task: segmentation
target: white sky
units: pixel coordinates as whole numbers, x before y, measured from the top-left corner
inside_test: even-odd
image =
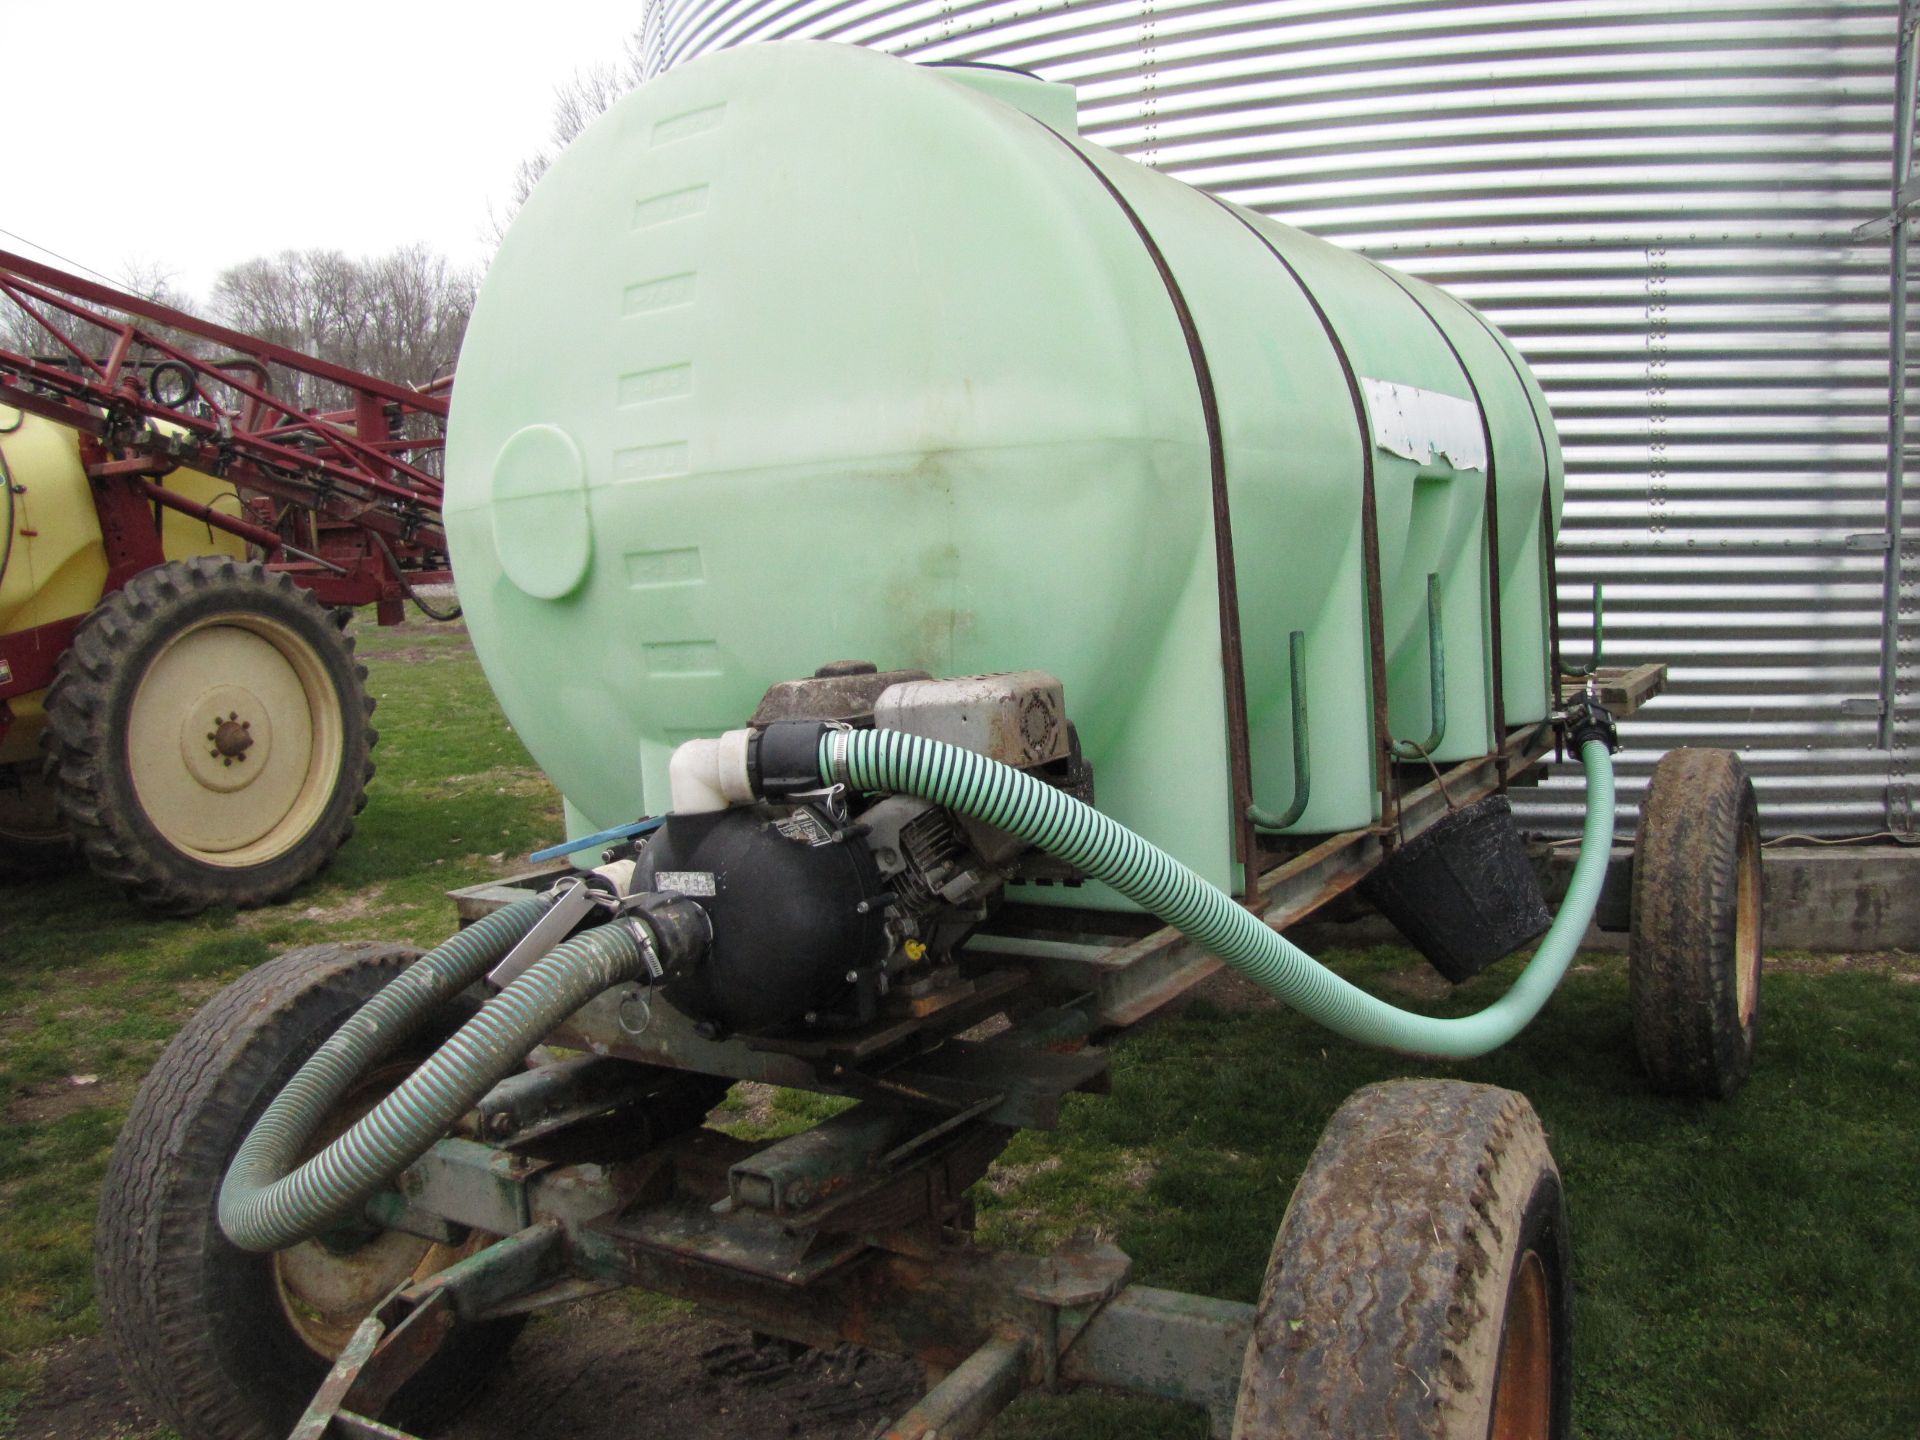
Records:
[[[156,265],[203,308],[215,274],[230,264],[284,249],[326,247],[366,256],[420,240],[461,262],[482,258],[488,207],[507,200],[516,164],[546,143],[555,86],[597,59],[619,59],[624,38],[641,24],[641,0],[551,0],[538,4],[346,0],[192,0],[187,5],[118,0],[0,0],[6,131],[0,162],[0,247],[59,264],[14,237],[19,235],[119,280],[128,262]]]

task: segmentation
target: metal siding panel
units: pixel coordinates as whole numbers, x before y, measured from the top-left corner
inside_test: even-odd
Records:
[[[894,0],[650,0],[661,65],[748,40],[801,36],[858,42],[915,59],[967,59],[1022,66],[1078,86],[1088,138],[1451,289],[1502,327],[1534,367],[1559,422],[1569,480],[1558,571],[1568,657],[1589,653],[1593,585],[1605,587],[1607,660],[1669,662],[1671,689],[1628,726],[1619,818],[1628,829],[1654,759],[1674,744],[1735,745],[1755,772],[1768,832],[1837,836],[1911,824],[1906,751],[1919,724],[1910,692],[1920,635],[1907,558],[1895,751],[1875,749],[1873,717],[1843,713],[1843,702],[1875,695],[1881,640],[1881,553],[1847,543],[1884,530],[1888,283],[1886,242],[1854,244],[1852,228],[1888,209],[1897,5],[1786,0],[1481,0],[1211,0],[1193,4]],[[1576,833],[1581,787],[1572,766],[1537,790],[1515,792],[1522,823],[1559,835]]]

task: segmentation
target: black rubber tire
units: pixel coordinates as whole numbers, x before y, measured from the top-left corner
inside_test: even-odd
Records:
[[[374,769],[369,755],[378,737],[369,720],[373,709],[352,645],[310,591],[258,564],[213,555],[166,563],[141,573],[96,606],[61,657],[47,698],[48,775],[67,826],[93,870],[148,907],[170,914],[190,914],[214,905],[247,908],[277,901],[318,872],[349,837]],[[321,780],[324,797],[300,832],[284,834],[285,848],[252,864],[209,863],[170,839],[142,806],[135,786],[128,731],[134,703],[154,661],[187,629],[228,622],[244,629],[250,620],[285,628],[317,661],[341,727],[339,763]]]
[[[1764,949],[1760,836],[1755,792],[1739,755],[1727,750],[1681,747],[1659,760],[1642,804],[1634,850],[1629,978],[1633,1028],[1641,1063],[1656,1089],[1675,1096],[1728,1099],[1742,1087],[1751,1070],[1760,1023],[1760,979]]]
[[[1245,1359],[1232,1436],[1237,1440],[1342,1440],[1369,1435],[1405,1440],[1489,1440],[1511,1313],[1543,1317],[1549,1329],[1532,1390],[1545,1410],[1533,1432],[1547,1440],[1565,1440],[1571,1421],[1572,1333],[1569,1233],[1560,1179],[1539,1120],[1524,1096],[1494,1087],[1439,1080],[1405,1080],[1372,1085],[1354,1093],[1332,1118],[1293,1194],[1275,1242]],[[1514,1299],[1525,1287],[1540,1304],[1532,1309]]]
[[[201,1009],[173,1040],[141,1086],[108,1164],[96,1227],[95,1280],[102,1322],[130,1387],[148,1410],[189,1440],[284,1440],[329,1369],[291,1325],[275,1290],[273,1258],[240,1251],[221,1234],[216,1219],[217,1194],[231,1157],[266,1104],[324,1039],[419,953],[408,946],[372,942],[318,945],[290,952],[240,978]],[[446,1421],[498,1365],[524,1322],[512,1319],[461,1328],[388,1408],[385,1419],[409,1429]],[[421,1057],[473,1014],[473,1005],[455,1001],[400,1050],[402,1057]]]
[[[0,767],[0,880],[41,876],[68,870],[79,864],[79,853],[70,833],[59,817],[40,762],[34,761]]]

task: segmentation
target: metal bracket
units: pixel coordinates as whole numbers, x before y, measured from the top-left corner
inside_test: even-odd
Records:
[[[1291,688],[1293,770],[1293,796],[1287,810],[1276,816],[1251,803],[1246,807],[1245,816],[1261,829],[1285,830],[1297,822],[1305,812],[1311,793],[1311,758],[1306,695],[1306,638],[1303,631],[1296,630],[1289,633],[1289,665]]]
[[[1596,581],[1593,586],[1594,641],[1589,663],[1583,667],[1562,663],[1561,675],[1574,678],[1586,678],[1595,674],[1601,667],[1604,653],[1604,588],[1601,582]]]
[[[1437,573],[1429,573],[1427,580],[1427,592],[1431,730],[1425,742],[1399,741],[1392,748],[1395,758],[1410,760],[1428,759],[1443,741],[1447,725],[1444,645],[1440,581]]]
[[[522,1230],[433,1276],[397,1289],[356,1330],[290,1435],[290,1440],[414,1440],[404,1432],[382,1424],[375,1418],[398,1390],[436,1355],[457,1324],[484,1317],[489,1310],[543,1286],[560,1275],[561,1229],[549,1222]]]
[[[595,907],[600,897],[583,879],[569,877],[554,887],[555,902],[488,975],[488,982],[498,988],[504,988],[563,941]]]

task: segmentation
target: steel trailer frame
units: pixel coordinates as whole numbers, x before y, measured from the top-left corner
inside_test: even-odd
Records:
[[[551,1038],[584,1053],[505,1080],[374,1205],[379,1223],[452,1244],[478,1231],[503,1238],[440,1273],[397,1290],[359,1327],[293,1433],[295,1440],[406,1440],[375,1417],[455,1328],[633,1284],[686,1300],[759,1333],[815,1347],[850,1341],[922,1360],[937,1383],[885,1433],[888,1440],[956,1440],[976,1433],[1025,1389],[1087,1383],[1203,1407],[1216,1437],[1230,1433],[1255,1306],[1133,1284],[1129,1258],[1108,1243],[1076,1243],[1045,1258],[994,1253],[972,1246],[968,1191],[1020,1127],[1052,1128],[1066,1093],[1106,1088],[1107,1056],[1092,1040],[1141,1020],[1219,970],[1223,963],[1174,930],[1134,918],[1011,904],[966,943],[975,964],[965,982],[845,1036],[789,1041],[719,1038],[649,1004],[640,985],[619,986],[597,998]],[[1330,836],[1292,854],[1271,841],[1259,877],[1259,914],[1277,930],[1300,924],[1349,892],[1386,856],[1388,836],[1377,826]],[[1537,771],[1555,747],[1554,720],[1512,728],[1500,750],[1450,767],[1396,766],[1397,841]],[[855,1106],[795,1137],[755,1144],[697,1127],[675,1131],[666,1117],[703,1112],[717,1080],[752,1079],[854,1098]],[[1664,665],[1564,678],[1561,697],[1588,690],[1621,717],[1664,688]],[[559,866],[452,893],[463,924],[567,877]],[[972,1028],[1004,1012],[1009,1022],[996,1034]]]

